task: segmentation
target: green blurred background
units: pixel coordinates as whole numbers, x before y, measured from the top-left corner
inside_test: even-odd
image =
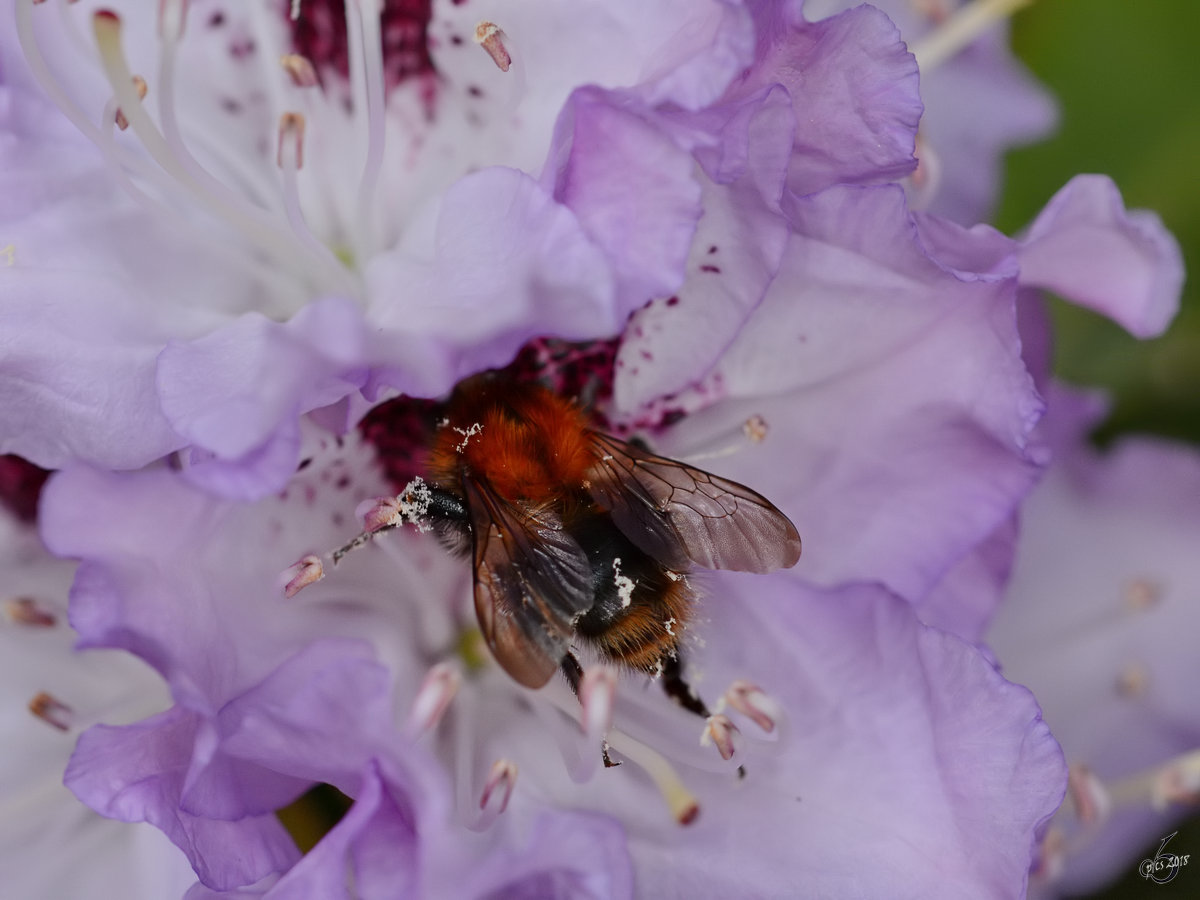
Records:
[[[1076,172],[1107,173],[1119,184],[1128,206],[1155,209],[1180,241],[1189,272],[1199,274],[1186,285],[1180,316],[1162,339],[1139,342],[1099,316],[1056,302],[1053,309],[1057,336],[1056,369],[1069,382],[1107,387],[1115,402],[1113,416],[1096,437],[1103,443],[1126,431],[1154,432],[1200,444],[1200,70],[1200,0],[1038,0],[1013,20],[1013,47],[1061,103],[1060,129],[1049,141],[1010,153],[1004,196],[995,222],[1009,234],[1027,225],[1047,199]],[[1125,878],[1097,898],[1133,898],[1200,897],[1200,871],[1183,870],[1176,881],[1162,886],[1148,883],[1135,873],[1138,855]],[[1200,819],[1192,818],[1172,843],[1200,855]],[[1152,856],[1162,835],[1147,841],[1145,856]]]
[[[1156,209],[1181,243],[1189,272],[1200,272],[1200,22],[1200,0],[1038,0],[1013,20],[1013,43],[1017,52],[1061,103],[1061,128],[1051,140],[1010,154],[1006,187],[996,224],[1009,233],[1027,225],[1044,202],[1076,172],[1098,172],[1112,176],[1121,188],[1128,206]],[[1058,342],[1057,369],[1068,381],[1109,387],[1117,404],[1102,439],[1121,431],[1151,431],[1200,442],[1200,278],[1187,284],[1180,316],[1164,338],[1140,343],[1101,317],[1061,304],[1054,305]]]

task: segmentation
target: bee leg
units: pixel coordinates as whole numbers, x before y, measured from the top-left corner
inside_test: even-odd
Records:
[[[676,652],[662,659],[662,683],[665,693],[678,704],[689,711],[705,719],[710,717],[711,713],[704,702],[684,679],[682,673],[682,663],[679,654]]]
[[[578,698],[583,675],[583,669],[577,658],[572,653],[567,652],[560,663],[560,667],[576,697]],[[620,762],[615,762],[610,758],[608,745],[606,741],[601,746],[603,764],[607,768],[619,766]]]

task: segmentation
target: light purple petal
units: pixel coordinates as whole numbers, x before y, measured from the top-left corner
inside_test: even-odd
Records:
[[[754,579],[723,575],[712,580],[704,613],[713,620],[703,629],[705,682],[716,688],[743,677],[765,688],[790,718],[772,753],[747,756],[747,776],[725,804],[702,796],[700,819],[689,828],[686,845],[634,834],[629,842],[638,868],[638,890],[648,896],[926,896],[1021,897],[1038,827],[1059,804],[1066,780],[1062,756],[1029,692],[1004,680],[977,649],[956,638],[920,625],[908,605],[875,588],[860,585],[826,593],[802,590],[779,578]]]
[[[480,900],[534,900],[551,897],[610,898],[616,900],[633,897],[635,877],[623,828],[617,821],[601,816],[557,810],[544,812],[534,821],[525,847],[494,854],[471,874],[471,893]]]
[[[938,264],[919,242],[899,188],[837,188],[795,203],[795,232],[778,278],[700,390],[665,401],[653,411],[668,415],[673,407],[698,409],[664,434],[660,451],[675,455],[742,444],[739,452],[711,463],[711,467],[764,493],[792,517],[805,541],[805,554],[794,574],[827,585],[855,579],[881,579],[910,600],[922,596],[967,551],[1005,522],[1036,476],[1037,462],[1028,457],[1029,434],[1042,407],[1021,359],[1014,312],[1015,278],[958,274]],[[744,441],[742,424],[755,415],[763,416],[770,431],[760,446]],[[682,306],[670,339],[686,342],[695,328]],[[621,410],[635,423],[647,416],[646,410]]]
[[[181,806],[191,813],[216,818],[231,818],[268,812],[286,806],[315,781],[348,783],[349,772],[356,776],[372,746],[364,743],[364,736],[386,732],[391,710],[390,675],[374,660],[367,644],[331,639],[314,642],[281,664],[260,683],[222,707],[211,722],[211,733],[198,743],[181,795]]]
[[[263,444],[283,419],[337,401],[356,387],[344,379],[345,372],[363,364],[365,336],[361,313],[349,301],[327,300],[308,306],[287,323],[277,323],[256,314],[248,314],[193,342],[170,342],[160,355],[158,379],[163,408],[177,430],[194,443],[227,460],[242,456]]]
[[[758,304],[778,270],[787,240],[788,227],[779,205],[791,150],[792,114],[785,92],[774,86],[755,97],[707,112],[719,143],[698,148],[696,154],[708,177],[701,180],[704,215],[698,225],[687,267],[687,280],[671,298],[651,304],[635,313],[624,335],[618,357],[614,388],[621,406],[638,406],[679,391],[705,375]],[[689,330],[686,341],[663,336],[681,321],[676,305],[682,306],[685,316],[704,327]],[[655,366],[640,366],[646,360],[654,360]]]
[[[1140,210],[1126,211],[1119,192],[1111,180],[1103,176],[1083,175],[1074,178],[1056,194],[1032,225],[1020,251],[1021,284],[1048,290],[1111,318],[1137,337],[1145,338],[1161,334],[1176,313],[1183,281],[1183,265],[1180,247],[1155,213]]]
[[[558,201],[573,210],[586,232],[603,250],[615,269],[621,313],[628,314],[654,297],[669,294],[679,286],[697,222],[702,214],[700,187],[693,175],[694,160],[633,98],[584,87],[573,94],[560,117],[542,181]]]
[[[351,877],[356,888],[354,896],[367,900],[383,900],[390,897],[410,896],[418,877],[415,822],[390,788],[376,765],[371,765],[361,780],[362,788],[349,812],[267,895],[274,900],[328,900],[351,896],[347,889],[347,877]]]
[[[955,635],[973,643],[981,643],[985,631],[1002,599],[1010,577],[1017,545],[1018,523],[1015,516],[998,528],[951,568],[931,590],[913,605],[922,622]]]
[[[175,430],[193,444],[192,464],[208,463],[227,470],[223,481],[200,472],[195,474],[210,490],[224,488],[234,496],[253,497],[281,489],[296,466],[299,437],[296,421],[299,414],[334,403],[357,390],[365,380],[366,328],[361,311],[350,301],[329,299],[311,304],[286,323],[277,323],[252,312],[190,343],[170,341],[158,358],[157,382],[162,408]]]
[[[225,821],[196,817],[178,808],[184,770],[195,735],[197,717],[177,708],[139,724],[119,727],[95,726],[81,737],[65,777],[67,785],[86,803],[103,815],[129,822],[148,821],[158,827],[188,855],[201,880],[210,887],[223,890],[253,882],[271,873],[285,870],[300,857],[292,841],[274,814]]]
[[[512,169],[492,168],[464,177],[447,192],[439,207],[431,207],[399,248],[370,262],[367,275],[373,300],[368,319],[379,331],[371,351],[376,368],[368,393],[384,384],[423,397],[447,392],[457,380],[474,371],[507,363],[528,338],[545,334],[576,340],[612,335],[625,317],[614,305],[610,267],[569,209],[558,204],[529,177]]]
[[[805,23],[798,12],[781,12],[767,3],[757,10],[759,37],[756,64],[749,70],[739,90],[753,91],[773,83],[781,83],[791,95],[796,117],[794,154],[787,186],[796,194],[808,194],[838,183],[872,183],[897,179],[915,169],[914,144],[922,107],[918,92],[917,66],[890,20],[875,8],[864,5],[816,23]]]

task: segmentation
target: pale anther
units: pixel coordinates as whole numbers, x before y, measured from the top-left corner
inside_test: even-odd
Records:
[[[292,168],[298,170],[303,167],[303,145],[305,126],[305,120],[303,115],[295,112],[284,112],[280,118],[277,157],[277,165],[281,168]]]
[[[927,18],[936,24],[941,24],[951,15],[954,10],[953,0],[909,0],[917,13]]]
[[[504,32],[494,23],[486,21],[481,21],[476,28],[474,39],[489,55],[501,71],[508,72],[511,65],[512,59],[504,43]]]
[[[701,737],[701,744],[706,745],[710,742],[715,745],[722,758],[727,761],[732,758],[736,749],[735,744],[735,738],[740,732],[728,717],[722,714],[717,714],[709,717]]]
[[[1149,686],[1150,676],[1145,666],[1137,663],[1131,663],[1124,666],[1118,674],[1116,681],[1116,691],[1120,696],[1128,698],[1136,698],[1145,694]]]
[[[304,56],[295,53],[283,55],[280,59],[281,66],[289,76],[295,86],[303,88],[317,86],[319,82],[315,69],[310,61]]]
[[[408,718],[407,727],[410,734],[422,734],[434,730],[453,700],[461,684],[462,678],[457,668],[445,661],[432,667],[426,675],[415,699]]]
[[[1136,578],[1129,581],[1124,587],[1122,594],[1123,601],[1127,609],[1133,612],[1141,612],[1149,609],[1156,605],[1161,599],[1163,592],[1162,586],[1155,581],[1145,578]]]
[[[510,799],[518,773],[517,766],[508,759],[500,759],[494,763],[485,784],[480,801],[480,809],[487,809],[491,798],[496,792],[500,790],[498,807],[496,810],[497,814],[504,812]]]
[[[778,704],[756,685],[746,680],[739,679],[732,683],[722,697],[723,703],[755,722],[763,731],[769,733],[773,732],[781,714]]]
[[[144,78],[138,75],[134,75],[132,81],[139,100],[144,100],[148,92],[148,85]],[[128,129],[129,124],[128,120],[122,110],[118,107],[115,116],[115,122],[119,129],[123,131]]]
[[[62,732],[70,729],[72,718],[72,709],[48,693],[41,692],[31,699],[28,705],[29,710],[36,716]]]
[[[612,669],[604,666],[596,666],[586,670],[580,683],[579,698],[582,710],[583,729],[590,738],[603,738],[612,728],[613,714],[617,684],[616,676]]]
[[[11,598],[5,602],[5,612],[12,621],[17,624],[30,627],[48,628],[56,625],[57,617],[51,612],[40,606],[35,599],[28,597]]]
[[[292,598],[302,589],[319,581],[325,577],[323,562],[320,558],[310,553],[284,571],[280,579],[284,581],[283,591],[286,598]]]
[[[1162,811],[1171,805],[1200,805],[1200,751],[1194,751],[1173,760],[1160,771],[1154,781],[1151,791],[1151,806],[1157,811]]]
[[[1044,883],[1058,879],[1065,868],[1066,856],[1066,839],[1062,829],[1051,825],[1038,850],[1038,854],[1031,871],[1031,879]]]
[[[1085,825],[1095,824],[1106,818],[1112,807],[1112,801],[1108,791],[1101,781],[1091,771],[1087,766],[1080,764],[1072,764],[1068,771],[1068,794],[1077,817]]]
[[[769,431],[769,427],[765,418],[759,414],[755,414],[746,420],[743,424],[743,432],[748,439],[754,443],[761,443],[767,436]]]

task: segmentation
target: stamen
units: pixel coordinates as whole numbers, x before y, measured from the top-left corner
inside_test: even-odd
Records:
[[[699,814],[699,806],[694,796],[686,788],[670,763],[659,753],[627,733],[612,727],[608,732],[607,745],[629,761],[643,769],[651,778],[662,795],[673,817],[682,825],[690,824]],[[540,696],[569,716],[574,717],[573,705],[578,701],[564,690],[560,693],[549,686],[540,692]]]
[[[182,37],[187,13],[187,0],[159,0],[158,35],[161,41],[175,43]]]
[[[134,86],[139,100],[144,100],[148,92],[148,87],[146,81],[140,76],[134,74],[133,79]],[[123,131],[127,130],[129,124],[128,120],[118,106],[114,115],[114,120],[117,126]]]
[[[381,12],[377,0],[350,0],[346,3],[348,35],[352,64],[355,58],[354,42],[361,42],[361,51],[357,56],[362,69],[362,84],[365,103],[358,108],[366,125],[366,156],[360,180],[357,201],[358,214],[355,221],[355,246],[360,256],[364,258],[372,254],[376,249],[371,243],[373,215],[372,210],[377,194],[377,185],[384,157],[385,131],[384,111],[385,103],[384,65],[380,22]]]
[[[301,12],[302,0],[291,0],[290,15],[290,19],[294,21],[298,20]]]
[[[1062,829],[1056,826],[1050,826],[1037,852],[1037,857],[1030,873],[1031,879],[1041,883],[1051,882],[1059,878],[1065,869],[1067,850],[1067,844],[1066,837]]]
[[[1130,663],[1123,667],[1116,679],[1116,690],[1119,695],[1126,698],[1136,698],[1144,695],[1148,689],[1150,680],[1149,673],[1145,666],[1135,663]]]
[[[764,417],[757,413],[746,420],[743,424],[743,432],[748,439],[753,443],[760,443],[766,438],[769,431],[768,425]]]
[[[666,802],[673,817],[681,825],[690,825],[699,814],[699,805],[695,797],[686,788],[671,765],[661,754],[621,731],[614,729],[609,732],[609,745],[620,754],[643,769],[652,779]]]
[[[41,692],[31,699],[28,705],[29,710],[36,716],[57,729],[64,732],[69,730],[73,721],[73,713],[72,709],[48,693]]]
[[[917,42],[910,48],[917,60],[921,72],[927,72],[954,56],[998,22],[1009,17],[1022,8],[1030,4],[1034,0],[975,0],[961,8],[936,29]]]
[[[596,666],[586,670],[580,683],[579,698],[582,710],[582,724],[585,734],[594,742],[602,741],[612,727],[617,681],[615,673],[607,666]]]
[[[280,118],[277,146],[277,165],[286,171],[295,171],[303,168],[303,145],[305,129],[305,120],[303,115],[293,112],[285,112]]]
[[[301,88],[307,88],[317,86],[319,82],[315,69],[310,61],[302,55],[291,53],[285,55],[280,58],[281,65],[295,86]]]
[[[687,454],[686,461],[690,463],[732,456],[746,448],[746,443],[759,444],[767,438],[770,429],[768,421],[760,414],[754,414],[735,427],[721,432],[696,447],[696,452]]]
[[[35,599],[30,597],[20,597],[6,600],[5,611],[9,618],[16,624],[29,627],[42,628],[54,627],[57,623],[57,617],[51,612],[41,607]]]
[[[283,588],[284,596],[289,599],[293,597],[302,589],[321,580],[325,577],[324,567],[321,559],[314,555],[310,554],[305,556],[282,573],[279,579],[284,582]]]
[[[941,24],[953,13],[953,0],[909,0],[917,13],[931,20],[936,24]]]
[[[485,50],[502,72],[508,72],[511,66],[512,58],[504,43],[507,36],[497,25],[488,21],[481,21],[476,28],[474,36],[475,41]]]
[[[35,35],[31,18],[33,6],[41,4],[45,0],[17,0],[15,7],[16,28],[19,43],[26,61],[35,79],[53,102],[77,129],[92,141],[98,143],[100,133],[66,93],[47,65]]]
[[[1195,806],[1200,802],[1200,751],[1194,751],[1176,759],[1162,768],[1155,779],[1151,795],[1151,807],[1157,811],[1162,812],[1170,805],[1174,804]]]
[[[753,721],[766,733],[772,733],[782,716],[782,710],[778,704],[756,685],[746,680],[739,679],[732,683],[717,704],[717,712],[721,712],[725,704]]]
[[[1135,578],[1126,584],[1122,593],[1123,602],[1128,610],[1132,612],[1140,612],[1149,610],[1159,603],[1164,592],[1161,584],[1148,578]]]
[[[1172,804],[1197,805],[1200,801],[1200,749],[1196,749],[1145,770],[1117,780],[1108,782],[1105,786],[1111,807],[1115,809],[1149,806],[1159,813]]]
[[[735,738],[741,733],[728,717],[722,714],[716,714],[708,718],[700,739],[701,746],[715,745],[722,758],[727,761],[733,757],[735,750]]]
[[[1112,809],[1112,801],[1106,788],[1087,766],[1080,764],[1074,764],[1069,767],[1068,776],[1068,795],[1071,801],[1076,815],[1081,823],[1085,825],[1097,824],[1106,818]]]
[[[468,827],[478,831],[486,829],[506,810],[514,788],[518,772],[516,764],[506,759],[499,759],[493,765],[487,779],[479,801],[480,814],[477,820]],[[498,798],[493,802],[493,797]]]
[[[208,212],[232,227],[249,242],[293,269],[300,269],[318,283],[327,283],[332,275],[339,285],[344,284],[345,270],[340,267],[336,274],[320,264],[325,261],[296,246],[263,210],[251,207],[202,170],[182,145],[175,120],[171,89],[173,74],[171,42],[164,42],[163,57],[160,63],[160,74],[166,80],[159,90],[160,114],[172,140],[164,137],[138,102],[131,74],[121,46],[121,21],[115,13],[102,10],[93,15],[93,30],[106,76],[130,125],[152,158]],[[93,129],[89,128],[86,132],[100,146]]]
[[[462,681],[462,677],[457,668],[449,663],[443,662],[432,667],[427,674],[418,692],[409,715],[406,727],[410,734],[418,735],[430,732],[437,726],[457,693]]]

